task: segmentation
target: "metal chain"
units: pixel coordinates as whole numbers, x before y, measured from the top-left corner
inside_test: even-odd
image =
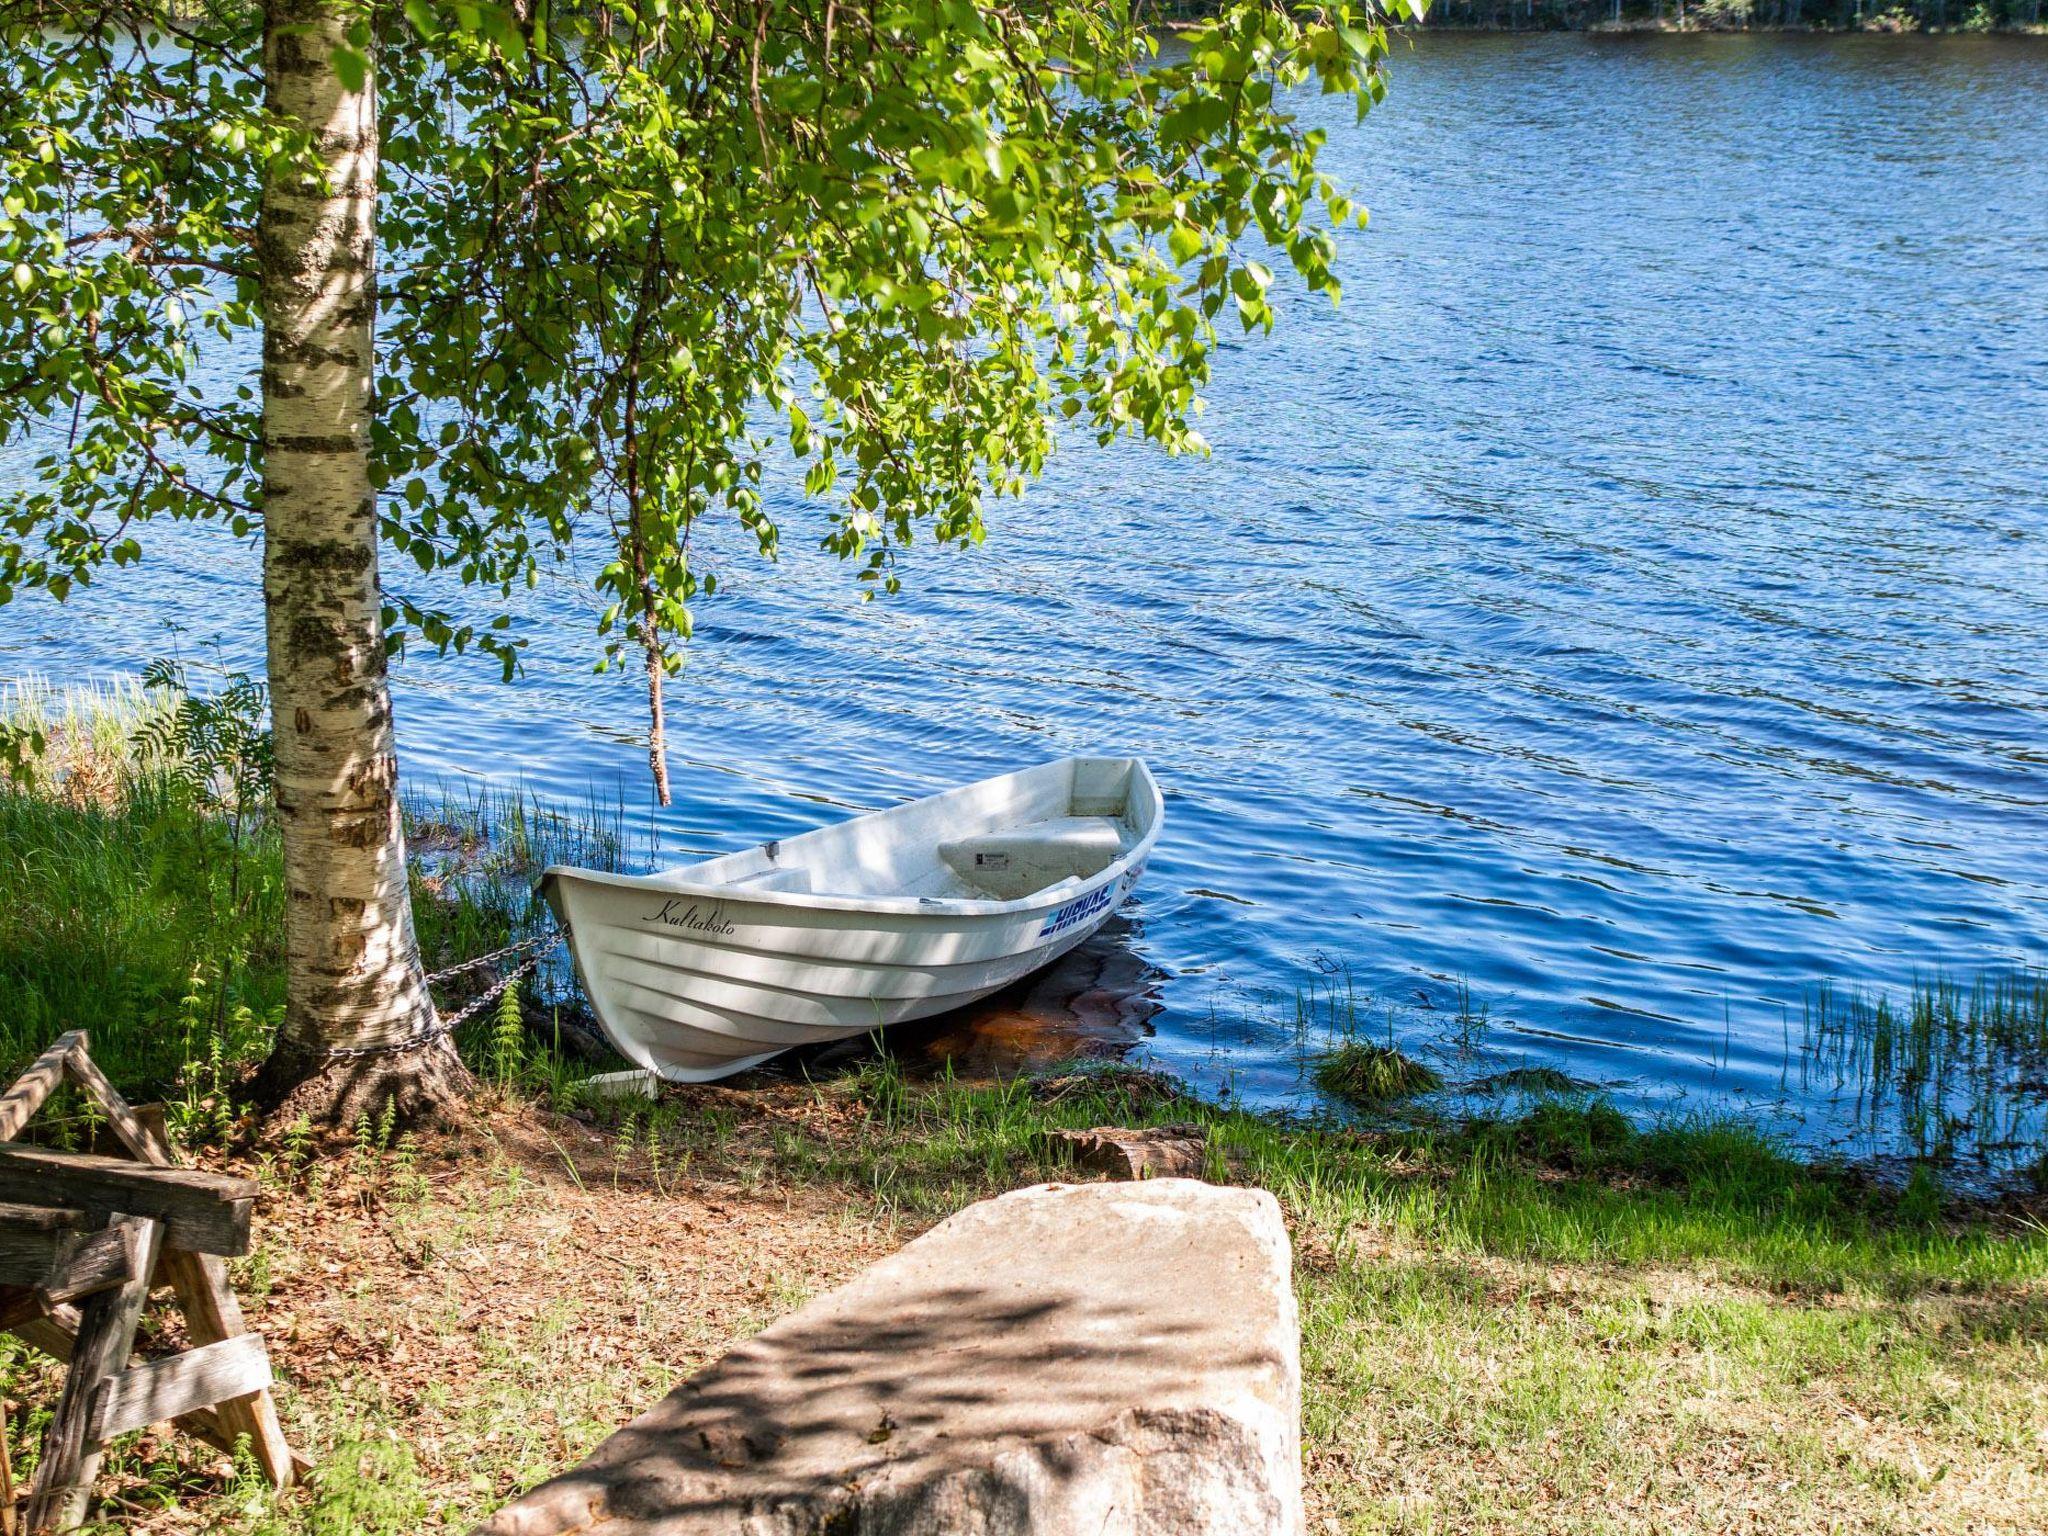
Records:
[[[428,975],[425,980],[430,984],[489,965],[499,960],[530,950],[545,950],[567,936],[566,928],[557,933],[541,934],[511,943],[497,950]]]
[[[510,987],[521,981],[539,966],[542,956],[534,954],[468,1003],[454,1015],[442,1021],[439,1027],[443,1033],[451,1032],[473,1017],[487,1005],[493,1002]]]
[[[415,1049],[447,1036],[540,966],[547,950],[569,936],[566,926],[556,933],[537,935],[432,974],[424,978],[429,984],[475,970],[518,953],[532,951],[528,958],[464,1006],[457,1013],[397,1041],[364,1046],[329,1048],[321,1054],[328,1059],[349,1059],[397,1053]]]

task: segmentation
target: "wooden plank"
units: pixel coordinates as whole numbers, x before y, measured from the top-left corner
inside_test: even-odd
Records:
[[[197,1344],[248,1336],[244,1315],[227,1277],[225,1261],[212,1255],[165,1250],[158,1276],[172,1286],[186,1319],[188,1337]],[[219,1401],[215,1408],[223,1433],[231,1440],[244,1435],[257,1464],[274,1488],[284,1489],[310,1471],[310,1464],[293,1452],[285,1438],[271,1395],[267,1389]]]
[[[189,1251],[234,1255],[248,1251],[250,1223],[258,1187],[253,1181],[201,1170],[165,1167],[123,1159],[59,1152],[48,1149],[0,1144],[0,1201],[60,1203],[104,1220],[119,1212],[163,1222],[168,1243]]]
[[[160,1158],[149,1125],[114,1088],[81,1045],[66,1060],[66,1071],[107,1116],[110,1130],[131,1156],[147,1163],[169,1165],[167,1140]]]
[[[78,1309],[64,1305],[47,1314],[6,1329],[62,1364],[71,1358],[79,1321]],[[237,1452],[237,1435],[226,1431],[216,1410],[198,1409],[175,1420],[177,1428],[231,1455]],[[313,1470],[311,1461],[295,1452],[288,1452],[288,1468],[297,1479],[302,1480]],[[267,1403],[269,1395],[261,1394]]]
[[[64,1388],[45,1436],[42,1457],[27,1505],[25,1524],[30,1533],[66,1531],[82,1523],[90,1500],[91,1487],[102,1458],[102,1445],[91,1436],[91,1419],[102,1381],[125,1369],[148,1293],[150,1276],[165,1229],[162,1222],[123,1215],[117,1219],[136,1226],[140,1260],[136,1276],[124,1285],[90,1298],[82,1308]]]
[[[84,1215],[76,1211],[44,1210],[23,1221],[0,1217],[0,1287],[27,1288],[40,1303],[40,1310],[118,1285],[134,1272],[136,1257],[131,1228],[117,1223],[92,1232],[75,1230]],[[11,1212],[26,1208],[7,1206],[0,1210]]]
[[[260,1334],[246,1333],[132,1367],[102,1383],[89,1426],[88,1439],[102,1443],[127,1432],[266,1389],[272,1378],[267,1351]]]
[[[84,1054],[88,1037],[83,1030],[62,1034],[0,1098],[0,1141],[11,1141],[42,1105],[62,1080],[66,1066],[74,1053]]]

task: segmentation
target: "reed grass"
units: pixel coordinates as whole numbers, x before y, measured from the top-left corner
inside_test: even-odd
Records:
[[[2018,966],[1986,973],[1965,984],[1943,977],[1918,982],[1901,1004],[1888,995],[1817,988],[1804,1009],[1798,1053],[1787,1069],[1804,1092],[1826,1098],[1844,1111],[1871,1147],[1896,1147],[1918,1161],[1943,1165],[1968,1164],[1990,1175],[2027,1175],[2042,1167],[2048,1144],[2048,970]]]

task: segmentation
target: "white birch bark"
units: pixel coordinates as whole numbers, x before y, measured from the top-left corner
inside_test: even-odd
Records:
[[[376,506],[370,475],[378,147],[374,77],[351,91],[334,65],[353,11],[344,0],[272,0],[266,19],[265,57],[269,108],[312,138],[318,166],[272,168],[256,236],[262,273],[264,581],[276,755],[276,795],[288,892],[289,997],[283,1030],[266,1074],[269,1093],[320,1119],[346,1120],[396,1094],[409,1114],[462,1079],[447,1042],[395,1054],[333,1059],[331,1049],[386,1045],[412,1037],[434,1021],[412,929],[381,621]]]

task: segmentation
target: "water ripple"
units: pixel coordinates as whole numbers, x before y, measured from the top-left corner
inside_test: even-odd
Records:
[[[1427,38],[1396,56],[1393,100],[1360,131],[1332,118],[1330,160],[1372,203],[1373,233],[1349,246],[1340,310],[1292,297],[1281,334],[1225,346],[1212,396],[1210,462],[1077,444],[973,556],[911,555],[904,599],[861,607],[842,569],[803,547],[817,519],[783,493],[787,558],[767,569],[717,530],[704,543],[722,578],[672,705],[677,806],[643,825],[662,855],[729,848],[1068,750],[1140,751],[1169,788],[1169,829],[1134,912],[1084,970],[1124,980],[1145,1004],[1116,1016],[1171,1065],[1260,1098],[1299,1091],[1291,996],[1306,976],[1340,971],[1418,1037],[1475,998],[1504,1057],[1612,1084],[1625,1099],[1768,1100],[1782,1093],[1788,1017],[1819,978],[1880,985],[2042,954],[2048,933],[2048,502],[2039,462],[2048,408],[2048,53],[2022,40]],[[636,687],[588,671],[589,592],[558,578],[525,599],[528,675],[506,688],[474,664],[408,659],[397,671],[405,771],[517,782],[556,799],[644,795]],[[112,576],[64,613],[26,602],[0,612],[0,670],[76,675],[126,668],[163,648],[166,614],[253,662],[260,640],[251,555],[215,533],[167,529],[144,576]],[[1009,1003],[998,1036],[1029,1033]]]

